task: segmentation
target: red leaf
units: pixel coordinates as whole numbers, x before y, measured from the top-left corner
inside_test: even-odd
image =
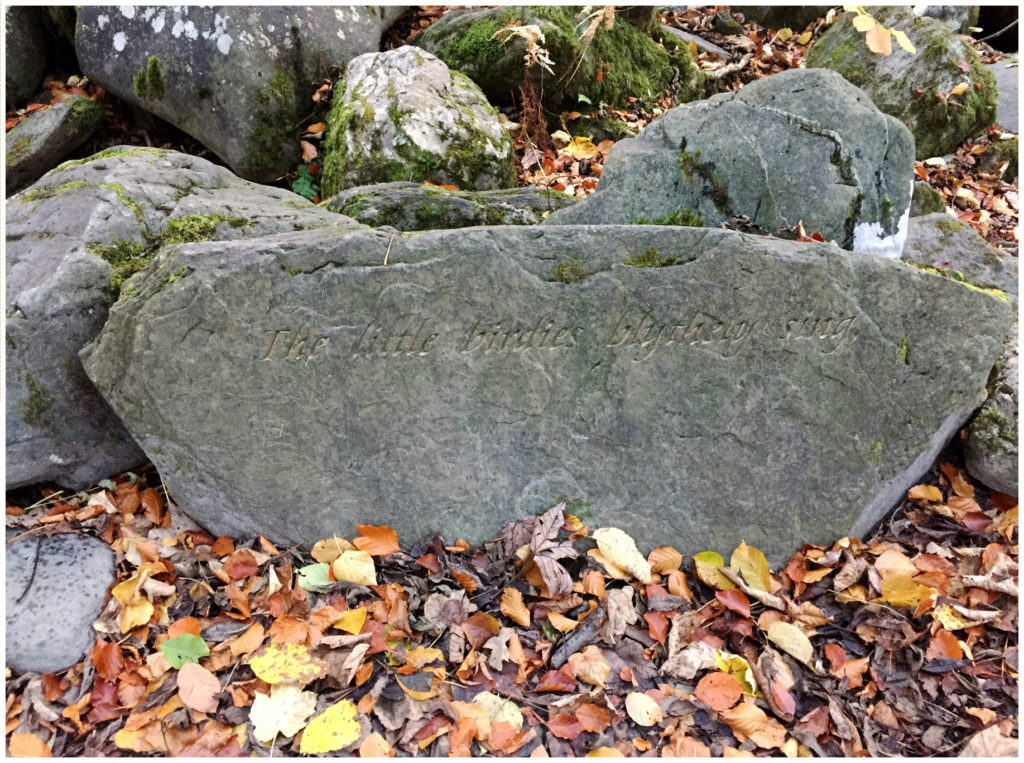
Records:
[[[576,688],[576,682],[574,677],[564,670],[564,668],[559,668],[561,669],[548,671],[540,680],[534,690],[538,692],[573,692]]]
[[[582,731],[582,727],[577,718],[573,715],[561,713],[554,716],[550,719],[547,725],[552,734],[559,738],[567,740],[575,739]]]
[[[439,563],[436,557],[433,553],[429,553],[422,556],[416,560],[416,563],[428,570],[432,574],[436,574],[440,568]]]
[[[750,606],[749,601],[743,593],[735,589],[718,590],[715,597],[727,608],[744,617],[750,617]]]
[[[772,696],[778,708],[790,715],[794,715],[796,708],[796,704],[795,700],[788,690],[779,684],[773,684],[771,688]]]
[[[117,689],[117,685],[100,677],[94,681],[90,699],[92,707],[87,717],[88,722],[94,724],[118,717],[126,713],[118,707],[119,701]]]
[[[978,511],[973,511],[966,514],[960,519],[960,523],[975,532],[980,532],[984,530],[992,523],[992,519],[983,513]]]
[[[116,643],[98,640],[90,654],[90,658],[96,669],[97,674],[107,681],[114,682],[125,665],[121,649]]]
[[[837,644],[829,643],[824,646],[825,655],[831,664],[831,673],[837,677],[841,676],[841,669],[847,660],[846,654],[842,647]]]
[[[250,551],[244,549],[233,552],[221,569],[233,580],[243,579],[254,575],[258,570],[258,565],[254,556]]]
[[[669,630],[670,622],[664,612],[656,611],[649,611],[644,614],[644,619],[648,624],[650,637],[661,644],[664,644]]]

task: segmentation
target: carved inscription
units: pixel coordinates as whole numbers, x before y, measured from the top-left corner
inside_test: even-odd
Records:
[[[711,351],[724,358],[732,358],[760,340],[803,343],[826,355],[836,351],[856,337],[857,316],[799,317],[780,320],[735,316],[720,318],[697,311],[674,318],[658,317],[649,310],[634,308],[615,314],[615,319],[593,329],[602,345],[625,353],[634,364],[647,361],[658,353],[685,346]],[[355,327],[348,352],[352,358],[423,358],[434,354],[443,345],[467,355],[484,355],[568,350],[580,344],[585,329],[551,313],[529,321],[506,318],[479,318],[464,329],[439,326],[436,319],[416,313],[389,319],[379,318]],[[322,331],[314,331],[305,324],[296,327],[267,330],[260,360],[308,363],[329,354],[330,337]]]

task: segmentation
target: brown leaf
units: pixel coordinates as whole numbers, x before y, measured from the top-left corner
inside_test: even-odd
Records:
[[[770,718],[757,706],[748,702],[744,702],[730,709],[721,712],[720,716],[740,739],[749,738],[760,747],[767,749],[779,748],[785,740],[786,730],[777,720]]]
[[[611,672],[611,667],[605,659],[601,650],[596,645],[589,645],[579,652],[572,654],[568,659],[568,666],[577,680],[605,689],[605,680]]]
[[[167,634],[169,638],[175,638],[179,636],[188,634],[196,636],[201,636],[199,622],[193,617],[186,617],[172,623],[168,628]]]
[[[582,730],[599,733],[603,732],[610,724],[610,715],[607,709],[591,703],[586,703],[576,708],[575,714],[580,723]]]
[[[674,571],[678,571],[682,561],[682,554],[677,550],[670,546],[662,546],[652,550],[647,559],[653,571],[662,574]]]
[[[668,634],[670,623],[669,619],[664,612],[653,611],[649,611],[643,616],[648,625],[648,631],[650,636],[660,644],[664,644]]]
[[[745,618],[750,618],[750,605],[749,601],[741,591],[734,589],[716,590],[716,598],[727,608]]]
[[[551,733],[557,737],[562,739],[569,740],[575,739],[582,731],[582,727],[575,715],[561,713],[555,715],[548,721],[547,726]]]
[[[179,695],[186,706],[199,712],[212,713],[216,712],[219,703],[217,697],[221,692],[220,682],[214,675],[197,663],[190,663],[183,664],[177,675]]]
[[[543,675],[535,688],[536,692],[572,692],[576,690],[576,680],[564,667],[557,670],[552,670]]]
[[[500,605],[500,609],[501,613],[523,627],[529,627],[531,618],[530,613],[523,601],[522,594],[518,589],[507,587],[503,589]]]
[[[699,700],[710,706],[714,711],[722,711],[732,707],[738,702],[742,694],[742,684],[731,674],[719,671],[705,675],[698,683],[693,695]]]
[[[357,549],[367,552],[372,556],[383,556],[400,551],[397,532],[388,526],[357,525],[358,536],[352,540]]]
[[[318,154],[317,148],[311,143],[304,140],[300,140],[301,155],[304,162],[309,162],[316,158]]]
[[[52,752],[47,744],[39,737],[33,733],[16,733],[11,735],[9,746],[9,754],[13,757],[21,757],[48,758],[52,757]]]
[[[222,571],[232,580],[238,580],[247,578],[255,574],[258,570],[258,565],[254,556],[250,551],[243,549],[231,554],[222,567]]]
[[[995,757],[1018,757],[1019,749],[1019,739],[1012,737],[1012,725],[1007,721],[1003,721],[998,724],[986,728],[970,737],[961,752],[959,757],[981,759]]]
[[[541,574],[550,595],[555,598],[571,593],[573,586],[572,579],[564,567],[555,560],[546,556],[539,554],[534,557],[534,561]]]
[[[940,628],[933,636],[929,644],[926,654],[926,659],[931,660],[944,658],[949,659],[958,660],[962,659],[964,655],[963,650],[954,634],[944,628]]]
[[[106,680],[111,682],[116,681],[119,674],[125,665],[121,648],[115,643],[98,639],[90,654],[90,659],[96,669],[97,674]]]
[[[461,624],[462,629],[466,636],[467,641],[475,648],[479,649],[491,638],[500,632],[500,622],[492,616],[483,612],[477,612]]]

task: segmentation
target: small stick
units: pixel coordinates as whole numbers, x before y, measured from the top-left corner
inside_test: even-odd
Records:
[[[551,654],[549,664],[556,670],[566,663],[569,657],[583,647],[607,618],[606,611],[599,605],[583,624],[562,639],[557,647]]]

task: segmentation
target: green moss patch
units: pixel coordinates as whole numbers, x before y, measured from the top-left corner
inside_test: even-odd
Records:
[[[53,395],[41,385],[30,374],[25,374],[22,378],[29,393],[28,399],[18,404],[17,409],[27,424],[37,428],[42,426],[46,423],[43,417],[45,413],[53,404]]]
[[[553,279],[570,285],[577,283],[585,278],[586,272],[580,263],[576,259],[568,263],[560,263],[555,269],[553,275]]]
[[[133,90],[138,97],[144,100],[161,100],[165,94],[165,78],[157,56],[149,57],[146,65],[137,72],[133,80]]]
[[[664,216],[650,219],[646,218],[639,218],[633,222],[638,225],[662,225],[692,227],[704,227],[704,220],[697,212],[687,209],[681,209]]]
[[[632,253],[625,264],[631,267],[644,268],[660,268],[675,265],[680,263],[679,258],[665,257],[661,256],[658,249],[652,246],[648,246],[641,253]]]

